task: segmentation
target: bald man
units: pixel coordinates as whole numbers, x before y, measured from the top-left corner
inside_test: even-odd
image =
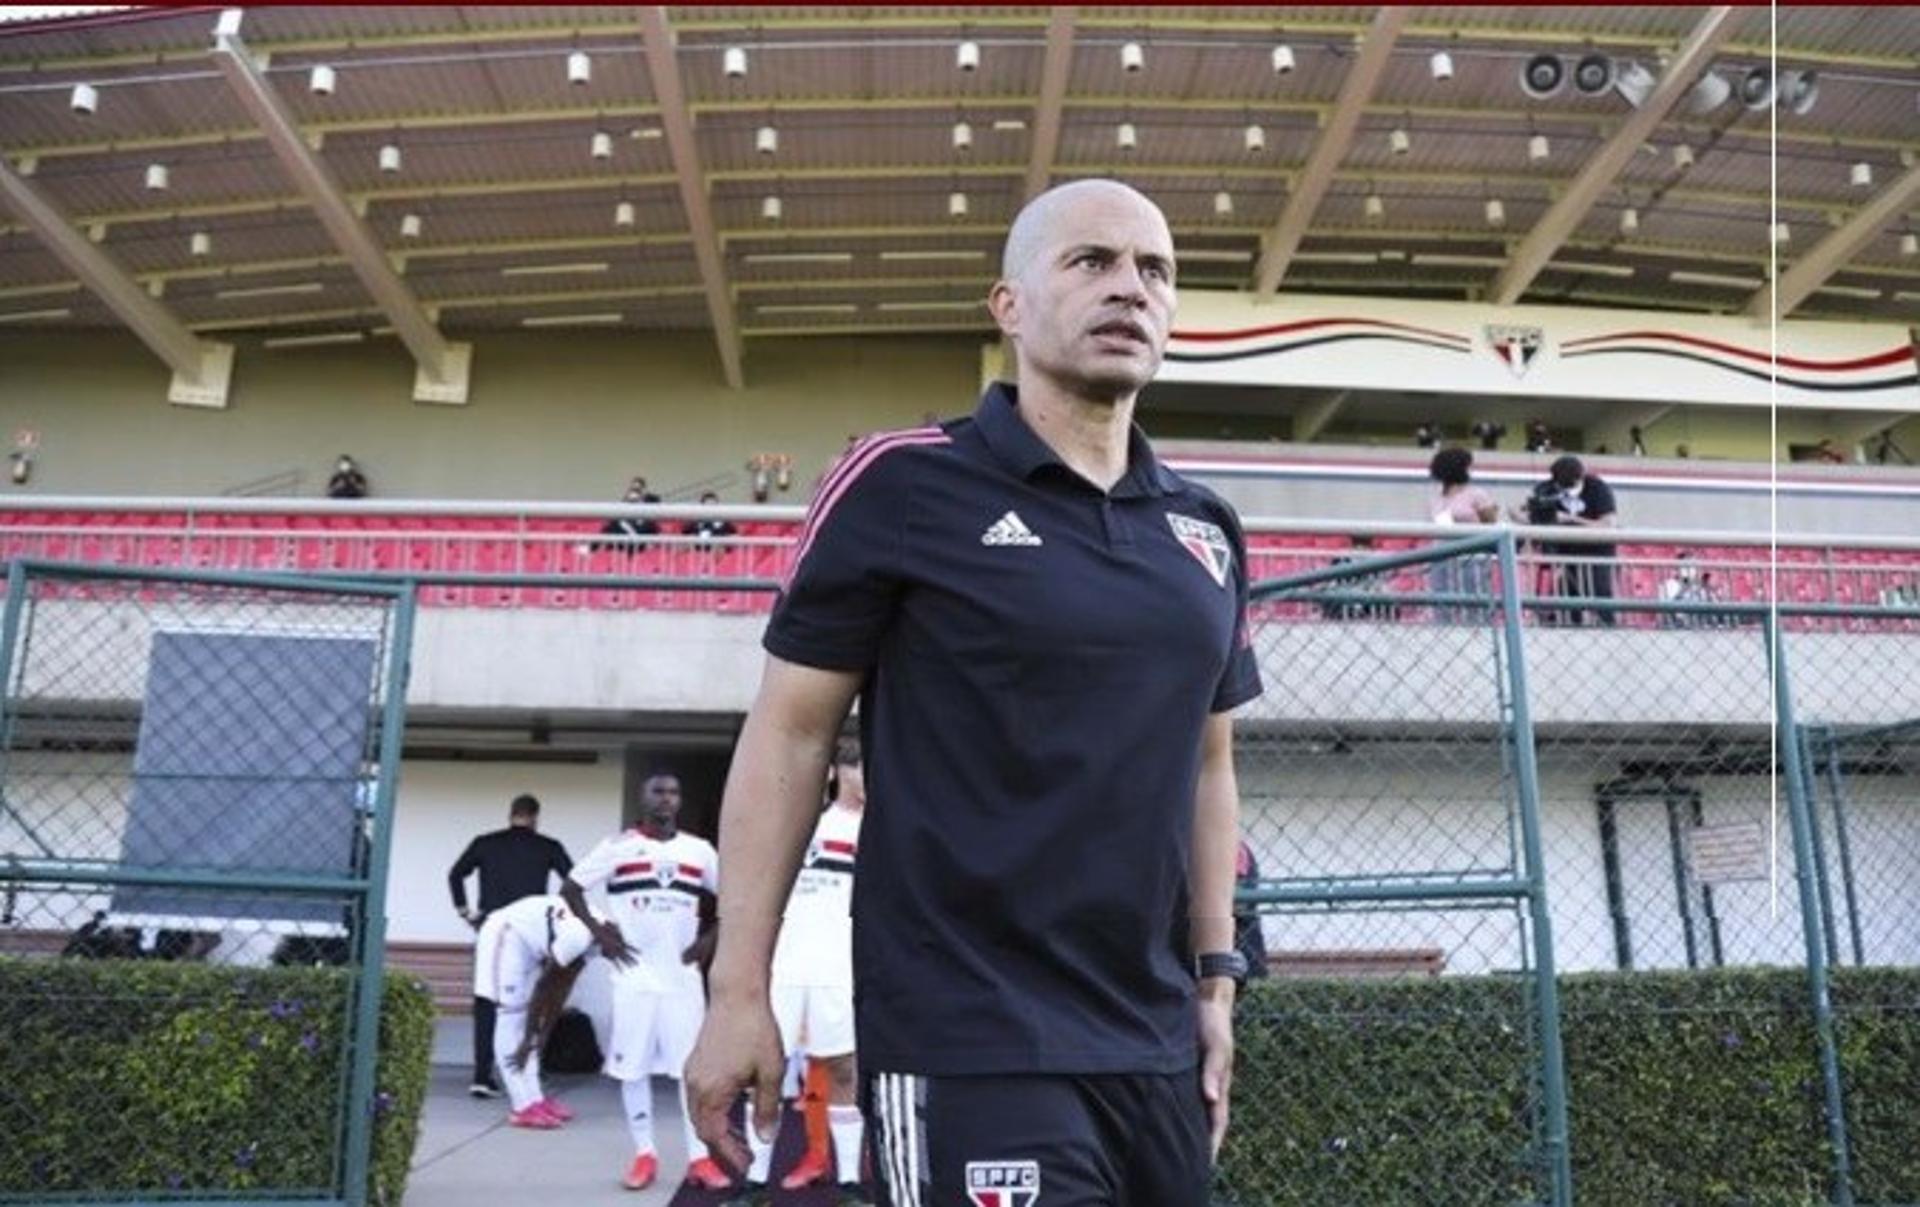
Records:
[[[765,676],[739,741],[723,804],[721,922],[708,1017],[687,1071],[697,1129],[733,1163],[747,1157],[725,1116],[742,1086],[754,1088],[755,1127],[771,1128],[783,1058],[769,999],[769,964],[782,908],[811,834],[816,792],[841,722],[857,696],[869,791],[853,900],[857,1043],[880,1202],[896,1207],[1042,1203],[1049,1207],[1162,1207],[1202,1203],[1227,1118],[1232,1002],[1245,965],[1232,944],[1238,796],[1232,765],[1231,711],[1261,691],[1244,623],[1246,582],[1239,520],[1223,500],[1162,466],[1132,418],[1137,398],[1159,367],[1175,309],[1175,257],[1165,217],[1146,197],[1114,181],[1081,181],[1042,194],[1016,218],[988,305],[1013,349],[1018,385],[993,385],[972,417],[864,440],[821,483],[768,631]]]

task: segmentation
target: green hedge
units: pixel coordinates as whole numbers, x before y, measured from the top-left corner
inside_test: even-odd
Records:
[[[1448,978],[1401,982],[1275,980],[1254,984],[1240,1007],[1233,1132],[1222,1156],[1222,1201],[1261,1207],[1413,1203],[1512,1204],[1542,1201],[1546,1183],[1533,1123],[1536,1063],[1528,984],[1504,978]],[[1560,980],[1576,1195],[1581,1206],[1824,1204],[1832,1179],[1819,1064],[1805,975],[1792,969],[1735,972],[1577,975]],[[1920,974],[1910,970],[1841,970],[1833,982],[1858,1203],[1920,1202]]]
[[[166,1196],[229,1192],[336,1194],[343,1141],[341,1103],[350,1066],[347,973],[329,968],[234,968],[182,963],[0,959],[0,1199],[25,1200],[56,1194]],[[371,1180],[372,1202],[393,1205],[403,1196],[427,1087],[434,1012],[429,991],[414,978],[391,976],[383,1003]]]

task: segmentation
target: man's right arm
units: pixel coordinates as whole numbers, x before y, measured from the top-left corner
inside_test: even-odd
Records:
[[[467,847],[449,871],[448,882],[454,907],[462,917],[469,917],[464,880],[479,867],[478,845],[480,840],[474,839]]]
[[[769,1137],[777,1118],[784,1057],[769,1003],[770,964],[784,906],[815,823],[833,743],[863,679],[862,672],[815,669],[769,655],[761,687],[741,733],[722,802],[719,863],[726,869],[719,896],[718,946],[709,976],[710,1006],[685,1076],[696,1132],[727,1162],[744,1169],[749,1153],[730,1128],[728,1113],[743,1087],[754,1090],[753,1128]]]

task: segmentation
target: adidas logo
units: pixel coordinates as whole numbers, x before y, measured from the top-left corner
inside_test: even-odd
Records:
[[[982,534],[981,543],[987,546],[1039,546],[1043,544],[1042,539],[1028,528],[1015,511],[1008,511]]]

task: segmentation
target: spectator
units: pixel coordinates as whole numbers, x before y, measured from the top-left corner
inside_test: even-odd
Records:
[[[1420,425],[1416,430],[1415,435],[1416,446],[1423,449],[1437,447],[1441,438],[1441,434],[1437,425],[1430,421]]]
[[[1541,453],[1553,450],[1555,446],[1550,433],[1542,420],[1536,418],[1529,420],[1526,429],[1525,449],[1531,453]]]
[[[716,518],[701,518],[687,523],[682,530],[685,534],[701,539],[697,547],[704,550],[711,547],[709,542],[713,539],[735,536],[737,531],[735,525],[726,519]],[[718,494],[710,490],[699,495],[699,501],[703,506],[716,504],[720,501]]]
[[[1684,442],[1676,445],[1675,454],[1676,458],[1681,459],[1691,459],[1691,453],[1690,445]]]
[[[1659,595],[1662,602],[1689,603],[1703,602],[1714,598],[1715,593],[1710,574],[1703,574],[1690,551],[1682,551],[1677,555],[1676,563],[1667,577],[1660,584]],[[1678,628],[1702,627],[1703,615],[1695,612],[1667,612],[1661,616],[1661,627]]]
[[[1251,905],[1238,903],[1234,912],[1235,947],[1247,961],[1247,979],[1258,979],[1269,975],[1266,943],[1258,909]],[[1236,888],[1243,889],[1254,887],[1260,882],[1261,874],[1257,860],[1248,842],[1240,838],[1236,860]]]
[[[1489,420],[1480,420],[1471,427],[1471,434],[1480,441],[1482,451],[1498,450],[1500,440],[1508,433],[1505,425]]]
[[[1514,517],[1534,526],[1616,527],[1617,509],[1612,489],[1599,477],[1587,474],[1579,458],[1567,454],[1552,462],[1549,479],[1536,485],[1528,497],[1525,512]],[[1611,560],[1617,555],[1617,547],[1611,544],[1547,543],[1540,545],[1541,553],[1566,558],[1555,567],[1554,593],[1573,598],[1610,599],[1613,595]],[[1592,611],[1601,625],[1611,627],[1616,619],[1609,609],[1575,609],[1563,617],[1575,624],[1582,623],[1583,612]],[[1549,614],[1550,621],[1564,618],[1559,614]]]
[[[1630,455],[1637,457],[1645,457],[1647,453],[1642,428],[1638,425],[1630,427]]]
[[[477,932],[488,915],[525,897],[547,893],[549,872],[564,880],[573,864],[562,843],[538,834],[539,800],[531,794],[520,794],[510,803],[509,826],[474,838],[449,871],[448,882],[455,910]],[[477,1098],[499,1097],[501,1090],[495,1074],[494,1036],[496,1019],[493,1000],[478,996],[474,997],[473,1076],[469,1094]],[[465,879],[476,872],[479,876],[479,908],[468,907]]]
[[[1818,442],[1813,451],[1813,460],[1825,464],[1847,464],[1847,458],[1830,437],[1823,437]]]
[[[646,543],[638,538],[659,534],[659,523],[649,518],[617,517],[605,522],[600,531],[602,536],[613,538],[595,542],[591,547],[594,552],[612,550],[633,554],[637,554],[646,548]],[[622,498],[622,503],[635,504],[659,503],[661,497],[648,491],[646,479],[636,476],[630,482]]]
[[[327,497],[335,499],[355,499],[365,497],[368,492],[368,483],[366,477],[357,466],[352,457],[343,453],[339,457],[335,470],[329,479],[326,490]]]
[[[1471,482],[1472,452],[1458,447],[1440,450],[1431,460],[1429,472],[1437,487],[1429,499],[1429,515],[1434,523],[1445,525],[1470,525],[1491,524],[1499,518],[1499,503],[1484,489]],[[1431,564],[1431,588],[1435,594],[1486,596],[1490,584],[1489,565],[1485,554],[1476,553]],[[1444,623],[1456,623],[1474,618],[1469,609],[1442,605],[1436,609],[1436,617]]]
[[[1877,595],[1881,606],[1892,608],[1909,608],[1920,607],[1920,583],[1910,576],[1883,588]]]

